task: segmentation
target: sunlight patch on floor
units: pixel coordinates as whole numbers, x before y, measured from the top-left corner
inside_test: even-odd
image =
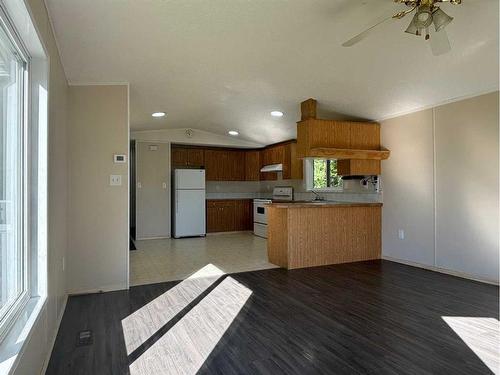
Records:
[[[162,374],[195,374],[201,367],[245,304],[252,293],[252,291],[231,277],[227,277],[155,343],[149,348],[136,360],[129,366],[131,375]]]
[[[500,374],[500,323],[497,319],[482,317],[465,317],[443,316],[442,318],[449,326],[480,359],[494,374]]]
[[[224,274],[226,273],[212,264],[208,264],[175,286],[122,320],[122,327],[126,346],[127,354],[130,354],[140,346],[173,318],[206,290]]]

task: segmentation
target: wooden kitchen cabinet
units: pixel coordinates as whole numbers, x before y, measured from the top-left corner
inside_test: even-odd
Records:
[[[345,159],[343,160],[337,160],[337,173],[341,176],[358,176],[377,175],[381,174],[381,160]]]
[[[177,168],[190,167],[195,167],[199,168],[204,166],[204,154],[203,149],[195,148],[189,148],[179,147],[173,146],[171,152],[172,166]]]
[[[204,153],[203,149],[187,149],[187,162],[188,166],[193,167],[203,167],[204,165]]]
[[[260,181],[260,167],[261,169],[260,160],[260,151],[245,151],[245,181]]]
[[[303,177],[303,160],[297,157],[297,146],[296,142],[290,142],[285,145],[284,148],[283,174],[283,179],[294,179],[301,180]]]
[[[234,203],[235,208],[234,212],[235,228],[234,230],[238,231],[251,230],[253,229],[253,204],[252,200],[235,200]]]
[[[188,158],[187,153],[187,149],[183,148],[172,147],[171,152],[172,167],[186,167]]]
[[[206,210],[207,214],[206,222],[207,228],[207,233],[222,232],[234,231],[251,230],[253,226],[253,217],[252,200],[244,199],[240,200],[206,200],[207,208]]]
[[[173,145],[171,150],[172,168],[196,168],[205,167],[206,181],[244,181],[277,180],[278,174],[274,172],[261,173],[260,170],[264,165],[277,164],[283,164],[283,179],[302,179],[302,160],[297,158],[296,143],[292,141],[274,145],[258,150],[240,150],[236,149],[207,147],[207,148]]]
[[[233,231],[235,219],[234,218],[234,212],[235,208],[234,201],[230,200],[207,200],[207,210],[206,208],[207,216],[206,221],[207,229],[207,233],[220,232]]]
[[[245,181],[245,155],[244,151],[234,150],[224,150],[206,149],[204,155],[205,160],[206,178],[207,181]]]
[[[262,158],[261,166],[273,164],[282,164],[283,166],[282,178],[285,180],[292,179],[303,179],[303,161],[297,157],[297,144],[293,141],[288,142],[266,148],[261,151],[261,160]],[[273,172],[263,172],[260,177],[261,180],[277,180],[277,173]]]

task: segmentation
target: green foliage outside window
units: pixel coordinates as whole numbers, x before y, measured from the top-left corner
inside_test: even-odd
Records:
[[[342,182],[341,177],[337,173],[337,160],[329,160],[315,159],[313,162],[313,188],[318,189],[332,187],[342,187]]]

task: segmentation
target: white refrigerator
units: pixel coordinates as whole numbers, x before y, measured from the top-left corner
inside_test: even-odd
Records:
[[[201,169],[176,169],[173,174],[173,234],[174,238],[197,236],[202,236],[206,235],[205,180],[205,170]]]

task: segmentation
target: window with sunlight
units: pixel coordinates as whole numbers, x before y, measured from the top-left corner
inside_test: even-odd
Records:
[[[314,159],[310,161],[311,165],[310,167],[312,172],[310,177],[312,181],[311,180],[310,188],[313,190],[337,190],[341,189],[342,185],[342,181],[341,177],[337,173],[337,160]]]
[[[11,319],[28,299],[28,293],[26,229],[26,163],[26,135],[25,131],[26,107],[26,60],[8,31],[1,22],[0,27],[0,197],[0,338],[4,333]]]

